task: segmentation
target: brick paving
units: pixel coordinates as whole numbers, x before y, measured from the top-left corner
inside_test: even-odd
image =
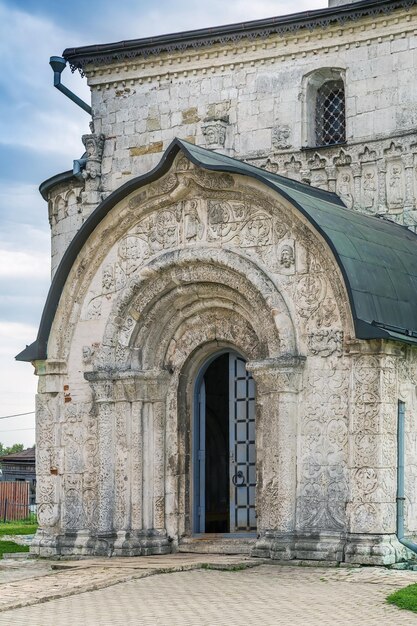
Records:
[[[266,564],[242,570],[235,566],[244,560],[240,557],[212,556],[198,560],[197,555],[175,555],[167,557],[155,557],[136,559],[92,560],[74,564],[74,568],[21,582],[27,594],[33,593],[41,580],[47,594],[37,600],[40,604],[0,612],[0,625],[30,626],[214,626],[238,623],[244,626],[335,626],[389,626],[417,625],[417,615],[385,604],[385,598],[390,592],[412,582],[417,582],[417,573],[387,570],[380,568],[342,568],[300,567],[271,564]],[[189,570],[211,560],[213,567],[236,567],[236,571],[204,569]],[[70,591],[75,594],[47,601],[55,593],[66,593],[77,577],[79,585]],[[94,584],[113,585],[108,588],[78,593],[84,587]],[[3,592],[9,585],[0,585],[0,601],[4,598]],[[125,576],[124,582],[117,582],[117,576]],[[159,573],[168,569],[172,573]],[[178,568],[188,571],[171,571]]]

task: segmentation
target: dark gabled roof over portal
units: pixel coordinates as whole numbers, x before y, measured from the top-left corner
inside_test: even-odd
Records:
[[[42,316],[37,340],[16,356],[16,360],[31,361],[47,358],[47,342],[54,317],[67,277],[83,246],[96,227],[118,202],[137,189],[158,179],[168,171],[180,149],[196,165],[208,170],[234,173],[256,179],[287,199],[311,224],[322,236],[332,251],[341,271],[349,297],[356,335],[360,339],[389,339],[417,345],[417,236],[406,228],[389,221],[347,209],[337,195],[292,180],[175,138],[168,148],[158,165],[148,173],[128,181],[109,196],[94,210],[74,237],[64,255],[53,279]]]

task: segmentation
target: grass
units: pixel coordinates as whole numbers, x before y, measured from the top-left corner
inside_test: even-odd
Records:
[[[387,602],[395,605],[399,608],[409,610],[417,613],[417,584],[413,584],[408,586],[393,593],[387,597]]]
[[[2,558],[4,553],[30,552],[29,551],[29,546],[25,546],[19,545],[12,541],[0,541],[0,558]]]
[[[0,537],[4,535],[20,535],[33,534],[36,532],[38,525],[31,520],[26,521],[22,520],[18,522],[0,522]]]

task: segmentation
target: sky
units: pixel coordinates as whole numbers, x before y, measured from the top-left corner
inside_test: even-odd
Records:
[[[51,0],[0,0],[0,421],[0,440],[5,446],[20,442],[29,447],[35,443],[34,414],[1,420],[5,416],[34,411],[37,380],[31,364],[16,362],[13,357],[34,340],[50,282],[50,233],[46,205],[38,191],[38,184],[57,173],[71,169],[73,159],[80,157],[84,151],[80,136],[88,131],[89,116],[53,87],[49,56],[60,56],[65,48],[124,40],[264,18],[326,7],[327,0],[214,0],[200,3],[187,0],[120,0],[113,2],[102,0],[73,0],[68,3]],[[61,81],[86,101],[91,101],[85,79],[66,68]]]

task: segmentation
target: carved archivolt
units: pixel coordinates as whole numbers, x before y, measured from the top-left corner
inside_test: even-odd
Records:
[[[210,172],[197,168],[180,153],[169,172],[162,178],[135,192],[119,203],[99,225],[84,246],[67,280],[57,312],[48,346],[48,355],[67,359],[73,339],[74,330],[81,321],[97,320],[92,344],[82,347],[82,358],[86,365],[109,358],[109,351],[113,351],[112,362],[128,366],[132,344],[126,341],[130,331],[146,333],[151,320],[144,321],[153,306],[152,302],[165,297],[165,291],[172,292],[171,299],[178,301],[178,294],[172,289],[175,284],[207,283],[212,291],[228,286],[241,298],[247,291],[251,304],[239,305],[243,318],[250,321],[260,340],[273,354],[295,351],[296,335],[301,351],[308,350],[307,337],[318,331],[330,338],[328,343],[340,351],[340,336],[336,342],[330,339],[331,331],[344,329],[349,335],[352,325],[346,292],[333,256],[320,238],[291,205],[257,183],[250,185],[238,177]],[[168,314],[163,323],[170,323],[175,334],[175,323]],[[223,301],[233,303],[235,297],[222,295]],[[266,337],[266,328],[275,329]],[[137,326],[138,310],[142,318]],[[133,304],[134,297],[142,300]],[[121,337],[114,341],[115,333]],[[310,343],[316,346],[318,339]]]
[[[97,368],[109,366],[120,368],[138,367],[143,368],[163,367],[176,361],[174,346],[184,344],[186,336],[195,348],[197,336],[201,336],[202,343],[216,339],[238,345],[252,358],[296,351],[294,328],[284,300],[269,277],[250,261],[230,251],[198,248],[192,256],[185,249],[166,253],[147,266],[144,276],[140,276],[125,289],[115,303],[104,333],[103,348],[99,353],[95,363]]]

